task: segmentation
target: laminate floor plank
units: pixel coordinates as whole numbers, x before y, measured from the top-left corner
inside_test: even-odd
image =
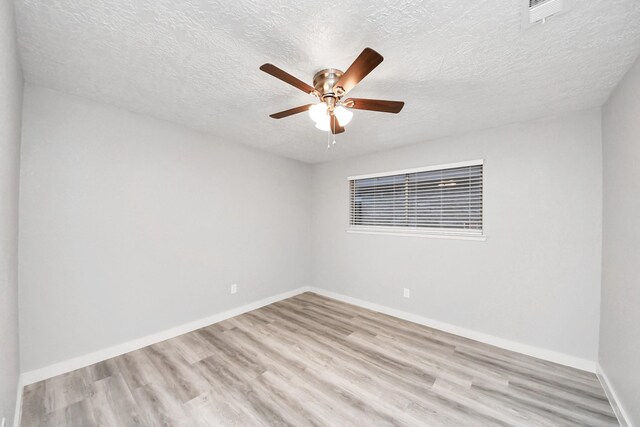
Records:
[[[618,424],[604,391],[594,374],[523,355],[311,293],[305,293],[174,338],[68,373],[26,386],[23,393],[22,426],[313,426],[457,426],[462,425],[503,426],[610,426]]]

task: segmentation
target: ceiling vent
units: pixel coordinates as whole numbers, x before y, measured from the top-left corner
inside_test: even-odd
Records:
[[[523,28],[527,28],[537,23],[545,23],[547,19],[551,17],[567,11],[569,7],[571,0],[522,0],[522,24]]]
[[[532,8],[543,3],[545,3],[549,0],[529,0],[529,8]]]

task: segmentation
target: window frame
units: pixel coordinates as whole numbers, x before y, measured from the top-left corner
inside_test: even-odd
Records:
[[[347,222],[348,226],[346,230],[349,233],[372,234],[417,237],[424,237],[444,239],[453,239],[482,241],[486,240],[485,229],[485,171],[485,163],[484,159],[478,159],[467,161],[433,165],[422,167],[375,173],[352,176],[347,177],[347,186],[348,190],[347,199]],[[479,231],[449,230],[440,228],[420,227],[386,226],[356,225],[351,225],[351,181],[355,180],[400,175],[446,169],[449,169],[482,165],[482,229]]]

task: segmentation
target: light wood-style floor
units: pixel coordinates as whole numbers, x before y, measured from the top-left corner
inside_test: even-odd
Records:
[[[22,426],[260,426],[264,425],[321,426],[378,426],[397,425],[420,426],[518,425],[523,426],[554,425],[617,425],[613,412],[596,377],[592,374],[500,349],[310,293],[305,293],[199,330],[66,374],[27,386],[24,391]]]

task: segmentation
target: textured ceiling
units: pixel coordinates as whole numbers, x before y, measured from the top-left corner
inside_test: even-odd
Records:
[[[21,57],[27,81],[173,121],[236,143],[242,143],[308,162],[324,161],[417,142],[455,133],[601,105],[640,52],[640,2],[636,0],[579,0],[571,11],[524,31],[521,27],[521,2],[516,0],[286,1],[243,0],[231,1],[191,0],[16,0]],[[356,97],[404,100],[407,105],[399,115],[359,111],[331,151],[326,148],[326,133],[316,130],[306,114],[280,120],[269,119],[268,114],[314,101],[311,97],[258,70],[267,61],[310,83],[316,70],[330,66],[345,70],[358,53],[368,45],[382,54],[386,60],[349,94]]]

